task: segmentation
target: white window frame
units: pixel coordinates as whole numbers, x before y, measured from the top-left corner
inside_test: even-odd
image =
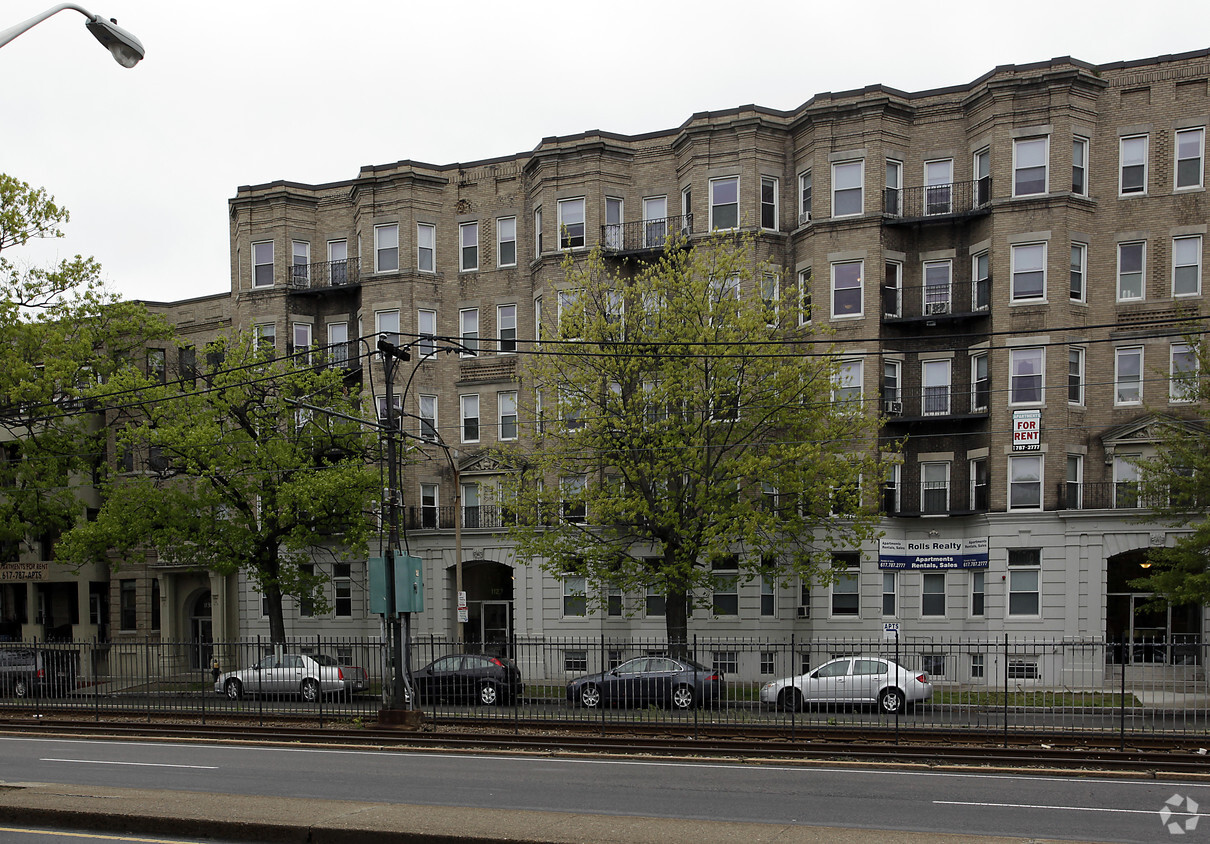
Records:
[[[1143,398],[1144,346],[1131,346],[1115,348],[1114,406],[1137,406],[1142,404]],[[1137,357],[1137,373],[1132,375],[1123,375],[1123,360],[1131,357]],[[1133,386],[1127,394],[1123,397],[1123,388]]]
[[[417,346],[419,356],[421,360],[427,360],[436,356],[437,312],[435,309],[422,309],[417,310],[417,332],[419,339]]]
[[[973,618],[983,618],[986,614],[986,572],[982,570],[976,570],[971,572],[969,581],[970,585],[970,594],[969,615]],[[975,601],[975,596],[979,596],[979,602]],[[975,607],[978,602],[978,608]]]
[[[1089,157],[1090,143],[1088,138],[1080,135],[1073,135],[1073,175],[1072,194],[1085,197],[1089,195]],[[1081,175],[1082,189],[1077,189],[1075,175],[1078,169]],[[1077,149],[1081,151],[1077,156]]]
[[[439,397],[434,394],[418,394],[418,433],[421,439],[427,441],[437,441],[439,437]]]
[[[953,311],[953,268],[951,259],[922,261],[921,277],[923,281],[922,294],[922,314],[927,315],[947,314]],[[938,283],[937,277],[943,277],[943,283]]]
[[[1184,382],[1186,372],[1190,378],[1196,377],[1199,371],[1199,361],[1196,348],[1185,341],[1170,343],[1169,356],[1170,371],[1169,376],[1169,402],[1183,404],[1197,401],[1197,392]],[[1187,360],[1192,364],[1189,368],[1182,369],[1178,367],[1178,361],[1181,357]]]
[[[1008,617],[1021,618],[1038,618],[1041,614],[1041,549],[1009,549],[1007,572],[1007,590],[1005,611]],[[1033,596],[1033,601],[1036,605],[1036,612],[1013,612],[1013,596]],[[1025,564],[1012,562],[1013,550],[1024,550],[1037,551],[1038,563]]]
[[[515,216],[500,217],[496,219],[497,241],[497,267],[511,267],[517,265],[517,232]],[[504,254],[506,244],[511,250],[511,257]]]
[[[1010,301],[1014,303],[1024,303],[1035,304],[1047,302],[1048,281],[1047,276],[1048,246],[1046,241],[1017,244],[1011,245],[1011,278]],[[1041,278],[1040,292],[1036,294],[1027,294],[1018,292],[1018,276],[1033,275],[1040,272]],[[1031,260],[1037,254],[1040,260]]]
[[[835,575],[829,590],[829,616],[835,618],[846,618],[857,619],[861,618],[860,565],[860,558],[855,565],[845,565],[845,573]],[[836,612],[836,599],[838,595],[857,595],[855,611],[851,612]],[[851,588],[840,590],[836,588],[842,583],[847,584],[851,582]],[[836,560],[831,564],[836,568]]]
[[[1010,455],[1008,459],[1008,510],[1017,511],[1038,511],[1042,510],[1045,498],[1044,493],[1044,462],[1042,454],[1030,454],[1028,455]],[[1037,504],[1031,503],[1027,505],[1014,505],[1014,486],[1037,486]],[[1036,467],[1037,480],[1028,479],[1026,467]]]
[[[1198,190],[1204,187],[1204,157],[1205,127],[1200,127],[1175,130],[1173,149],[1174,153],[1174,174],[1173,179],[1174,191]],[[1193,135],[1196,134],[1197,142],[1197,182],[1192,184],[1180,184],[1180,164],[1184,161],[1194,160],[1189,157],[1182,158],[1180,150],[1182,135]]]
[[[266,241],[255,241],[251,244],[252,262],[252,285],[253,289],[272,287],[274,283],[274,243],[271,239]],[[267,266],[269,269],[267,282],[259,281],[260,276],[259,269]],[[268,256],[264,254],[263,247],[268,247]]]
[[[759,199],[760,217],[760,226],[761,230],[778,231],[780,218],[779,213],[779,179],[773,176],[763,175],[760,180],[760,195]],[[772,225],[766,225],[766,209],[772,214]],[[771,198],[766,195],[766,188],[771,189]]]
[[[897,572],[891,571],[882,571],[881,614],[883,618],[894,618],[898,617],[899,602],[898,597],[898,581]],[[890,605],[888,613],[888,597]]]
[[[970,406],[972,413],[987,412],[990,408],[990,355],[988,351],[981,351],[970,355],[971,367],[971,374],[970,381],[971,385]],[[979,394],[979,381],[988,382],[982,398]],[[981,379],[979,370],[981,366],[983,371]]]
[[[498,425],[498,439],[502,441],[510,441],[517,440],[519,433],[518,396],[516,391],[503,391],[497,393]],[[506,435],[507,426],[511,426],[511,435]]]
[[[374,225],[375,249],[375,273],[397,272],[399,268],[399,228],[398,223]],[[393,266],[386,266],[392,262],[383,259],[393,253]]]
[[[479,394],[460,394],[460,438],[462,443],[475,443],[480,442],[481,436]],[[474,432],[468,432],[468,423],[474,419]],[[473,437],[467,435],[473,433]]]
[[[517,307],[515,303],[497,305],[497,355],[514,355],[517,350]]]
[[[1121,302],[1132,301],[1144,301],[1146,297],[1147,251],[1147,241],[1126,241],[1117,243],[1117,262],[1116,287],[1117,301]],[[1139,247],[1140,263],[1138,274],[1138,296],[1123,296],[1123,260],[1124,248]]]
[[[940,461],[930,460],[919,463],[919,490],[922,515],[948,515],[951,505],[951,461]],[[936,488],[925,485],[937,483],[943,484],[940,488],[944,493],[944,500],[943,505],[939,510],[929,509],[926,514],[924,505],[926,494]]]
[[[479,270],[479,221],[470,221],[459,224],[459,272],[472,272]]]
[[[921,416],[938,416],[949,415],[952,411],[953,379],[952,360],[948,358],[926,359],[921,361]],[[931,402],[927,391],[931,388],[944,388],[944,402],[935,401],[939,396],[934,395]],[[943,375],[944,379],[937,383],[939,375]]]
[[[1046,395],[1046,347],[1015,347],[1010,349],[1009,376],[1009,406],[1035,406],[1044,404]],[[1032,379],[1037,378],[1039,382],[1037,398],[1018,398],[1017,379]],[[1038,361],[1038,371],[1034,373],[1026,373],[1018,372],[1018,366],[1032,359]],[[1027,388],[1022,387],[1021,392],[1025,393]]]
[[[1013,197],[1021,197],[1046,195],[1049,191],[1049,135],[1013,139]],[[1021,191],[1020,176],[1026,170],[1033,170],[1039,167],[1043,169],[1042,189],[1027,192]],[[1021,164],[1022,152],[1027,148],[1031,149],[1040,144],[1042,151],[1043,164],[1030,164],[1026,166]]]
[[[420,492],[421,527],[430,526],[436,528],[439,524],[440,496],[439,483],[420,483]],[[431,512],[431,525],[429,524],[430,520],[427,516],[427,512]]]
[[[1086,401],[1086,362],[1087,358],[1085,348],[1081,346],[1069,346],[1068,365],[1068,388],[1067,392],[1068,404],[1074,406],[1084,406]],[[1072,395],[1073,387],[1076,394],[1074,399]]]
[[[436,226],[428,223],[417,223],[417,271],[424,273],[435,273],[435,252]]]
[[[621,197],[606,196],[605,201],[604,249],[619,250],[624,249],[624,201]]]
[[[832,217],[836,218],[862,215],[864,211],[864,159],[832,163]],[[857,197],[857,210],[838,213],[838,198],[844,192],[846,200],[849,194],[855,193]],[[853,180],[849,175],[855,172],[857,176],[856,184],[850,184]],[[841,174],[845,175],[844,186],[837,187],[841,182]]]
[[[1173,237],[1172,241],[1172,295],[1176,297],[1199,296],[1201,292],[1203,239],[1201,235]],[[1194,289],[1186,291],[1177,291],[1178,269],[1192,267],[1194,271]],[[1182,247],[1186,244],[1190,245],[1193,259],[1193,263],[1178,263],[1178,253],[1184,251]]]
[[[1068,292],[1070,301],[1079,302],[1086,302],[1088,277],[1087,270],[1087,260],[1088,248],[1087,244],[1073,241],[1070,246],[1071,251],[1070,270]],[[1076,277],[1079,277],[1079,295],[1072,295]]]
[[[540,258],[542,254],[544,245],[543,240],[542,213],[542,207],[537,207],[533,213],[535,258]]]
[[[893,216],[903,216],[904,211],[903,202],[903,162],[896,159],[886,159],[885,166],[885,185],[883,201],[884,207],[884,212]],[[894,198],[894,203],[891,202],[892,194]]]
[[[809,168],[799,174],[798,179],[798,207],[798,222],[800,226],[811,222],[813,199],[813,181],[812,170]]]
[[[313,346],[313,325],[308,322],[293,322],[291,334],[293,359],[297,362],[307,364],[311,363],[311,354]]]
[[[375,312],[375,337],[386,335],[389,343],[399,346],[400,324],[400,313],[398,309],[387,309]]]
[[[843,359],[839,361],[836,377],[832,391],[832,401],[836,403],[845,402],[853,402],[859,405],[863,400],[864,368],[864,361],[860,358],[854,359]]]
[[[310,242],[294,240],[292,244],[292,262],[290,276],[291,280],[310,286]]]
[[[459,341],[464,348],[459,353],[461,358],[472,358],[478,356],[480,349],[480,333],[479,308],[465,308],[459,310]]]
[[[971,311],[986,311],[990,308],[991,294],[990,277],[991,273],[990,260],[990,251],[985,249],[972,255],[971,274],[972,283],[971,296]],[[984,300],[980,303],[979,288],[981,283],[986,287]]]
[[[1066,462],[1065,499],[1065,506],[1067,510],[1083,510],[1083,488],[1084,462],[1083,455],[1075,454],[1068,454]]]
[[[938,619],[944,619],[948,616],[947,583],[946,571],[922,571],[921,576],[921,607],[920,612],[921,618]],[[940,593],[941,602],[941,613],[926,612],[926,596],[936,597]],[[940,578],[941,592],[929,591],[928,586],[936,583],[937,578]]]
[[[1144,196],[1148,194],[1149,160],[1149,134],[1137,134],[1124,136],[1119,139],[1119,197]],[[1141,167],[1142,177],[1140,187],[1127,190],[1125,186],[1125,175],[1127,167]],[[1132,150],[1130,163],[1127,163],[1127,145],[1134,147],[1137,141],[1141,148],[1141,161],[1136,161]]]
[[[556,204],[559,250],[573,250],[586,248],[587,240],[586,207],[586,198],[582,196],[558,200]],[[579,234],[573,233],[578,225]],[[578,204],[578,213],[575,213]]]
[[[831,284],[831,299],[830,304],[832,319],[859,318],[864,316],[864,260],[834,262],[830,264]],[[837,272],[839,267],[857,267],[857,283],[855,287],[847,286],[843,290],[857,290],[857,310],[853,312],[838,313],[836,309],[837,301]]]
[[[812,294],[811,287],[813,280],[813,270],[810,266],[799,271],[798,276],[799,304],[798,322],[799,326],[810,324],[812,320]]]
[[[950,158],[925,160],[924,165],[924,201],[923,210],[926,215],[935,215],[952,213],[954,209],[954,160]],[[935,181],[939,174],[938,170],[945,176],[944,181]],[[935,205],[945,210],[933,210]]]
[[[327,326],[327,355],[331,366],[345,366],[348,362],[349,357],[348,338],[348,322],[329,322]]]
[[[712,231],[719,228],[732,229],[739,228],[741,223],[740,206],[740,175],[734,175],[709,179],[709,229]],[[717,220],[716,208],[720,208],[734,206],[734,225],[720,226]],[[727,202],[716,202],[716,195],[719,187],[726,184],[734,184],[734,200]]]

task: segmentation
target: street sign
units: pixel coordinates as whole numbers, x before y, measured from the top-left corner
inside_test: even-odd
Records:
[[[885,622],[883,625],[883,637],[885,640],[892,641],[897,640],[899,636],[900,626],[898,622]]]
[[[458,602],[457,611],[457,622],[464,623],[469,620],[469,615],[467,603],[467,594],[464,590],[457,593]]]

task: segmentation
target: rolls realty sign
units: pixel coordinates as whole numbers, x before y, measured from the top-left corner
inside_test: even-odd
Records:
[[[979,538],[911,540],[885,539],[880,540],[879,559],[879,568],[886,570],[917,569],[932,570],[987,568],[989,541],[985,536]]]

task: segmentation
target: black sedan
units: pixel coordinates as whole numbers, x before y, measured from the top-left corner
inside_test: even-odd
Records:
[[[654,704],[685,710],[695,705],[708,706],[720,700],[724,686],[724,674],[687,659],[664,657],[639,657],[623,663],[608,671],[583,677],[572,681],[567,688],[567,699],[571,704],[589,708],[610,704],[622,706],[640,706]]]
[[[520,669],[512,659],[481,654],[452,654],[440,658],[412,673],[412,680],[420,701],[442,701],[488,705],[500,705],[516,699],[521,693],[523,687]]]

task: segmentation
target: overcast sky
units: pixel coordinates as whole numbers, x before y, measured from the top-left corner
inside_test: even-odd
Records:
[[[666,2],[448,2],[219,0],[189,4],[170,0],[83,0],[87,9],[116,19],[143,42],[148,57],[131,71],[120,67],[87,32],[81,14],[64,10],[0,50],[0,170],[48,190],[73,213],[66,238],[8,252],[5,256],[43,263],[80,253],[98,258],[110,286],[127,298],[169,301],[229,290],[227,201],[239,186],[278,180],[318,183],[354,178],[360,166],[409,159],[435,164],[466,162],[529,151],[544,137],[596,129],[632,134],[675,127],[695,112],[752,104],[791,110],[819,92],[849,90],[878,82],[907,92],[967,83],[998,65],[1027,63],[1067,55],[1098,64],[1210,47],[1210,3],[1200,0],[979,3],[791,0]],[[54,6],[52,0],[11,0],[0,5],[0,30]]]

